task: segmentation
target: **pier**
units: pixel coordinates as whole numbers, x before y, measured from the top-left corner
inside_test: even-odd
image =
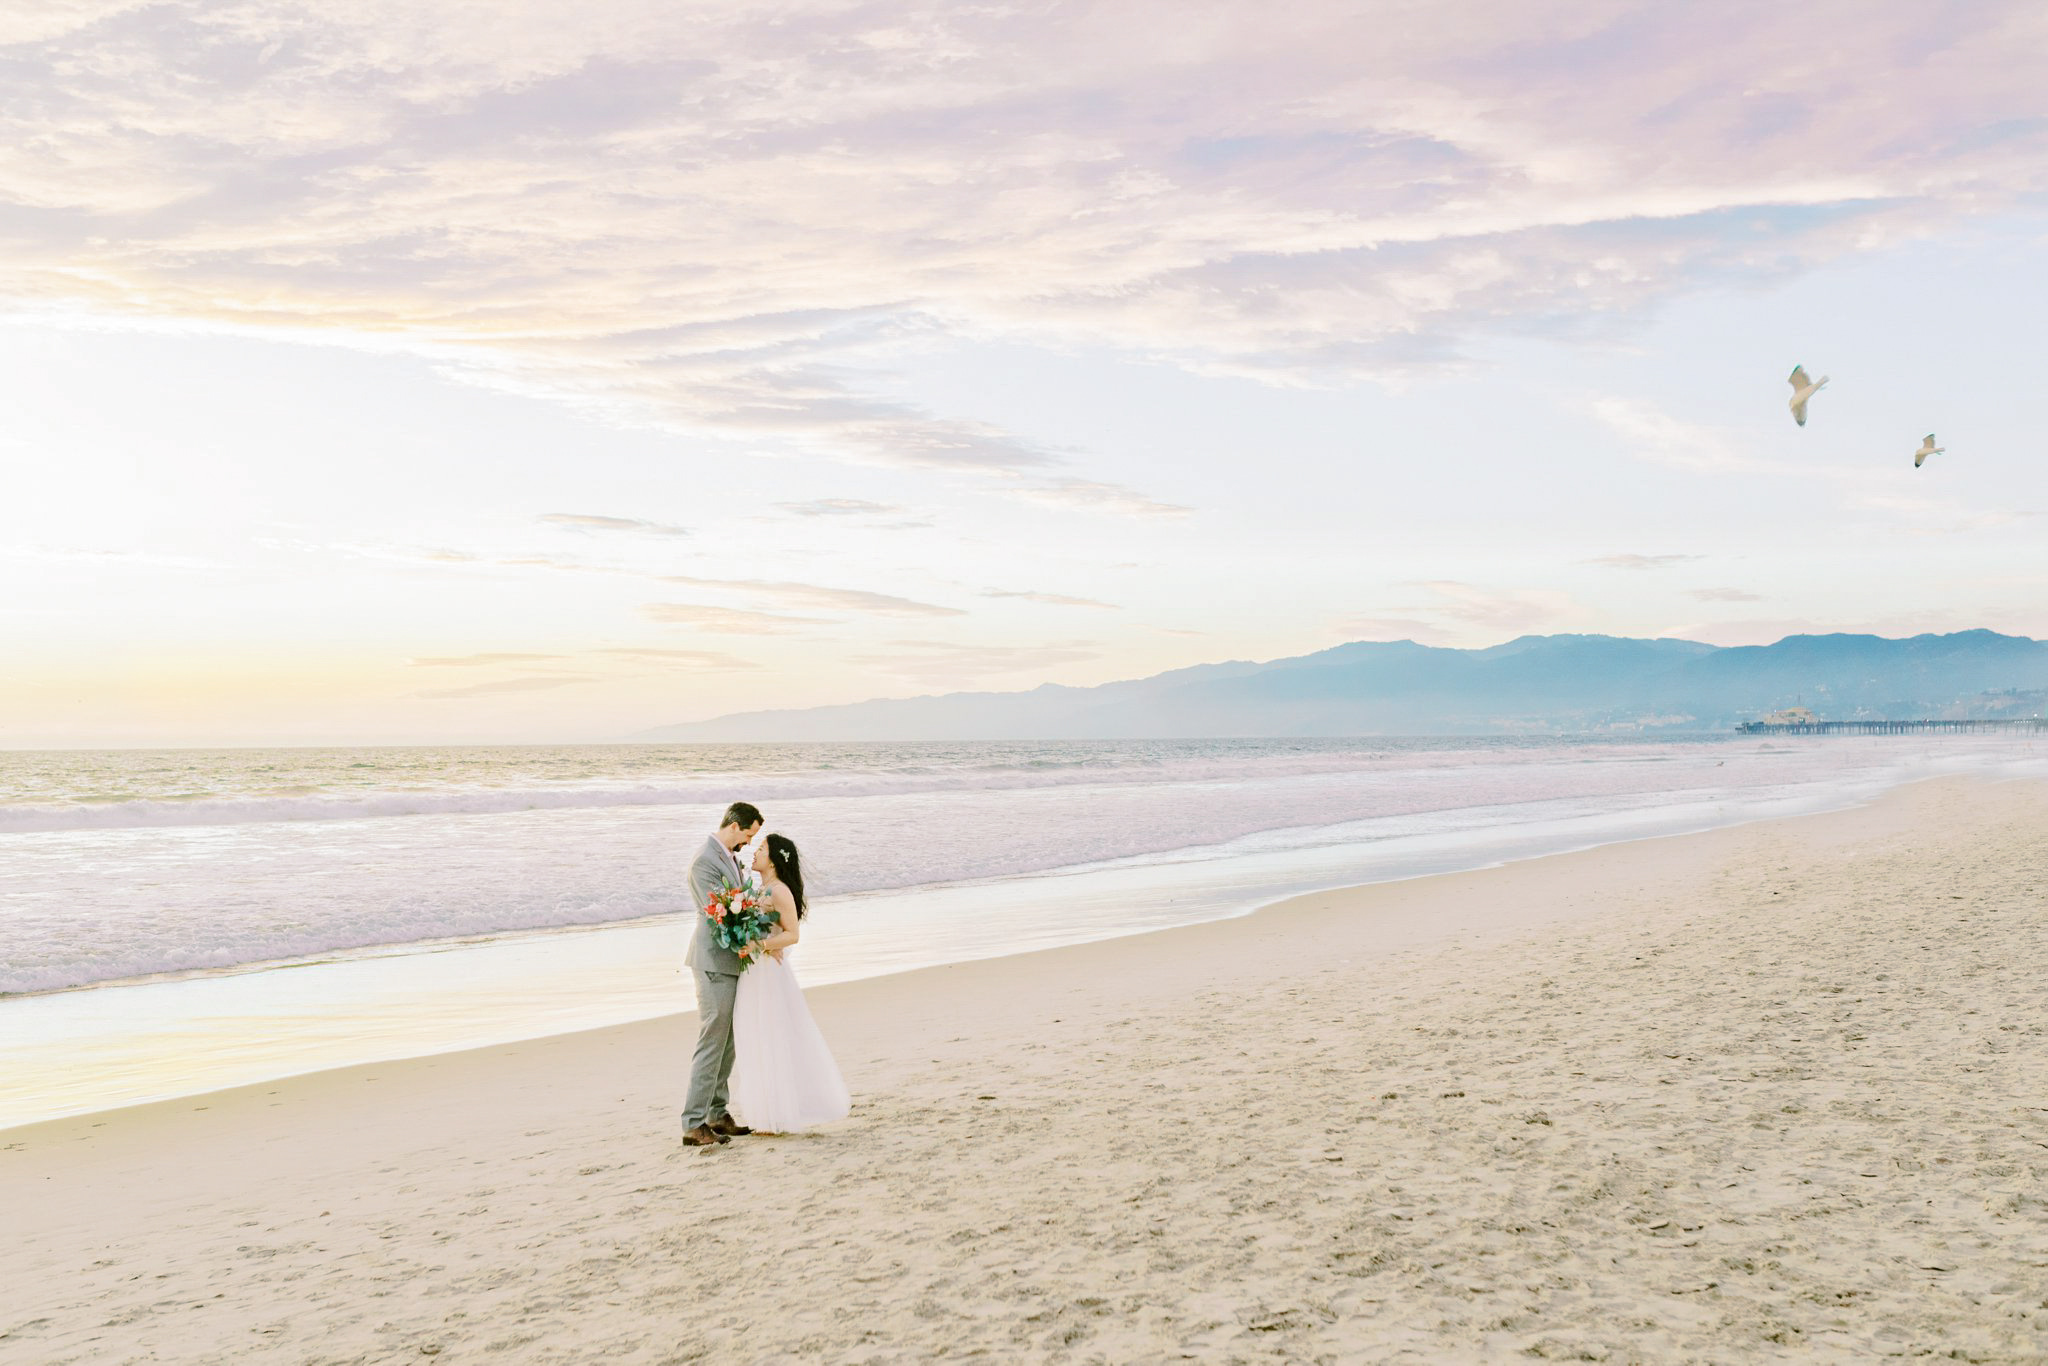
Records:
[[[2006,732],[2048,735],[2048,718],[2031,718],[1946,720],[1942,719],[1830,721],[1816,720],[1740,722],[1735,729],[1741,734],[1791,735],[1876,735],[1922,733],[1953,733],[1957,734]]]

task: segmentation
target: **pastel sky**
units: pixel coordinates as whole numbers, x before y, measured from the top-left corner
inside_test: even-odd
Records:
[[[1527,632],[1586,631],[1759,644],[1796,631],[1992,629],[2048,637],[2048,9],[2032,3],[1118,3],[1106,5],[474,0],[43,0],[0,12],[0,747],[597,740],[738,709],[1127,678],[1203,661],[1295,655],[1356,638],[1483,646]],[[1793,363],[1834,377],[1801,430],[1785,411]],[[1948,449],[1916,471],[1911,452],[1933,430]]]

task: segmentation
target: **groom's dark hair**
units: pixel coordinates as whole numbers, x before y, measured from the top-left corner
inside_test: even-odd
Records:
[[[734,825],[743,830],[762,823],[763,818],[757,807],[745,802],[735,802],[728,807],[719,827]]]

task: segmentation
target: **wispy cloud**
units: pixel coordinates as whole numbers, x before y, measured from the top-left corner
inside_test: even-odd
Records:
[[[1767,462],[1744,455],[1736,438],[1731,434],[1674,417],[1645,400],[1606,396],[1591,400],[1587,410],[1621,438],[1629,455],[1638,459],[1692,471],[1711,473],[1761,472],[1771,469]]]
[[[333,553],[364,560],[410,565],[459,566],[481,569],[539,569],[580,574],[639,573],[545,554],[511,554],[471,551],[442,546],[412,546],[374,543],[333,542],[324,544],[297,543],[286,546],[274,542],[275,548],[288,548],[311,553]]]
[[[1188,507],[1159,501],[1118,485],[1077,479],[1069,479],[1051,483],[1018,485],[1012,492],[1019,498],[1053,507],[1127,515],[1175,517],[1185,515],[1193,510]]]
[[[480,683],[457,688],[422,691],[409,694],[415,698],[435,700],[461,699],[546,690],[595,680],[587,676],[575,676],[561,675],[524,677]]]
[[[1869,471],[1854,465],[1817,461],[1793,461],[1752,454],[1746,437],[1734,430],[1675,417],[1648,400],[1609,395],[1587,399],[1583,408],[1620,438],[1626,454],[1641,461],[1701,473],[1725,475],[1750,474],[1782,479],[1792,477],[1832,480],[1861,480]]]
[[[1408,640],[1423,644],[1433,644],[1451,639],[1453,634],[1440,623],[1427,621],[1416,617],[1357,615],[1342,619],[1336,626],[1337,632],[1347,641],[1389,641]]]
[[[1904,534],[1923,537],[1969,534],[2007,526],[2041,516],[2039,512],[2015,509],[1971,509],[1952,499],[1923,494],[1887,494],[1861,491],[1851,495],[1847,502],[1851,508],[1888,514]]]
[[[962,610],[881,593],[798,583],[750,580],[727,580],[668,575],[660,576],[662,581],[697,587],[727,590],[757,600],[790,607],[883,615],[947,617],[966,615]]]
[[[893,515],[906,511],[901,506],[853,498],[826,498],[800,502],[775,504],[778,509],[802,517],[872,517]]]
[[[19,307],[298,329],[415,347],[472,376],[678,429],[723,433],[782,450],[980,478],[1072,510],[1172,512],[1152,495],[1084,480],[1086,455],[895,398],[873,377],[931,338],[993,336],[1101,346],[1296,385],[1457,362],[1474,337],[1506,331],[1582,336],[1626,328],[1677,291],[1775,278],[2048,190],[2048,126],[2037,115],[2038,18],[2025,6],[1751,9],[1620,3],[1418,11],[1393,32],[1350,7],[1222,7],[1189,24],[1184,7],[1148,0],[1085,16],[1033,7],[736,2],[676,26],[656,0],[625,0],[580,14],[529,6],[431,7],[394,24],[380,6],[142,5],[106,0],[7,18],[10,106],[0,117],[0,201],[11,205],[0,299]],[[1667,430],[1643,443],[1651,458],[1725,469],[1729,452]]]
[[[1593,558],[1583,562],[1610,568],[1638,571],[1667,568],[1680,564],[1698,561],[1705,557],[1697,555],[1673,553],[1652,555],[1634,554],[1618,554]]]
[[[727,671],[759,668],[756,664],[723,652],[655,647],[602,647],[573,654],[513,652],[489,652],[458,656],[410,658],[407,662],[412,667],[453,668],[497,668],[557,663],[581,659],[586,665],[611,661],[704,671]],[[515,691],[541,688],[546,678],[564,677],[570,681],[584,681],[586,675],[547,674],[514,681],[518,686],[502,690]],[[468,690],[417,695],[428,696],[474,695]],[[484,685],[487,691],[496,690],[494,685]]]
[[[989,589],[983,591],[982,596],[993,599],[1007,599],[1028,601],[1045,605],[1112,610],[1120,610],[1113,604],[1093,599],[1046,592]]]
[[[1766,600],[1760,595],[1732,587],[1716,587],[1687,590],[1687,595],[1700,601],[1721,602],[1760,602]]]
[[[714,651],[685,650],[645,647],[608,647],[589,652],[596,655],[701,671],[726,671],[759,669],[759,664],[732,655]]]
[[[537,520],[543,523],[564,526],[586,531],[634,533],[664,537],[683,537],[691,534],[686,528],[643,520],[587,514],[550,513],[541,515]]]
[[[824,498],[798,502],[775,503],[776,510],[792,516],[809,519],[824,518],[877,530],[894,531],[922,529],[935,525],[931,520],[901,505],[856,498]]]
[[[964,686],[984,678],[1023,674],[1039,676],[1047,669],[1098,659],[1100,651],[1092,641],[1071,641],[1036,645],[1006,646],[910,639],[889,641],[887,652],[853,656],[850,662],[926,686]]]
[[[1455,580],[1411,581],[1399,586],[1422,590],[1427,597],[1378,611],[1351,614],[1333,623],[1334,629],[1347,640],[1410,640],[1423,644],[1470,644],[1479,636],[1492,638],[1565,629],[1585,615],[1579,604],[1566,592],[1541,589],[1495,589]]]
[[[574,573],[629,573],[634,571],[616,569],[611,566],[584,563],[546,555],[493,556],[485,562],[501,567],[518,568],[537,568]]]
[[[1416,584],[1436,595],[1429,611],[1472,625],[1505,632],[1527,633],[1556,627],[1581,613],[1578,605],[1568,593],[1538,589],[1488,589],[1460,581],[1434,580]]]
[[[204,572],[231,570],[230,565],[193,556],[138,550],[52,545],[33,543],[19,543],[11,545],[0,545],[0,558],[56,564]]]
[[[654,603],[640,609],[649,619],[666,624],[690,626],[709,634],[742,635],[763,635],[784,634],[806,627],[832,624],[829,619],[749,611],[715,606],[674,603]]]
[[[415,667],[481,667],[543,662],[560,660],[569,657],[559,654],[498,652],[445,657],[418,657],[407,660],[408,664]]]

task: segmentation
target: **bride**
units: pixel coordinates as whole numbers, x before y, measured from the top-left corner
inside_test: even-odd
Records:
[[[768,834],[758,847],[752,864],[780,916],[778,930],[749,949],[749,964],[740,977],[734,1009],[735,1060],[730,1085],[730,1101],[743,1123],[759,1133],[791,1133],[847,1116],[851,1101],[838,1067],[814,1022],[783,953],[799,942],[801,923],[806,911],[802,869],[796,845],[782,834]]]

